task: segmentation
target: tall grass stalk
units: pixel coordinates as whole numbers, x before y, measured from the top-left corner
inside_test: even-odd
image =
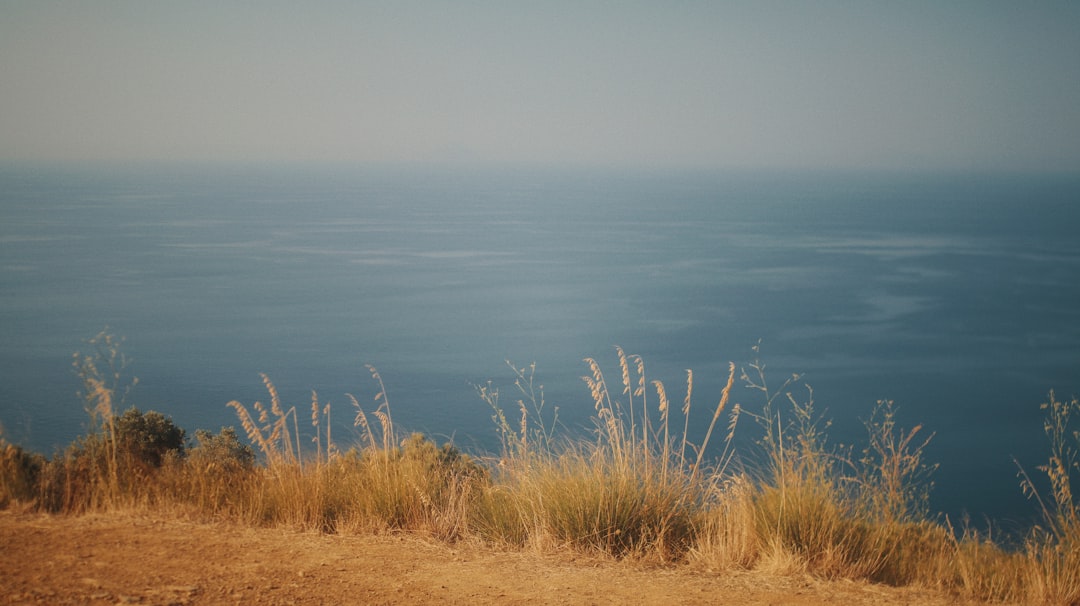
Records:
[[[1073,479],[1080,475],[1080,430],[1074,426],[1073,415],[1080,413],[1080,398],[1058,399],[1054,391],[1050,391],[1048,401],[1041,406],[1046,412],[1043,428],[1051,449],[1047,462],[1039,467],[1049,486],[1048,496],[1044,497],[1030,476],[1021,469],[1021,486],[1027,496],[1038,502],[1043,518],[1043,524],[1034,528],[1025,546],[1026,562],[1026,580],[1030,598],[1049,602],[1075,604],[1080,603],[1080,505],[1072,489]]]
[[[647,380],[642,359],[615,348],[621,383],[619,390],[611,389],[600,363],[591,357],[584,360],[589,373],[582,378],[592,396],[595,428],[594,440],[568,438],[554,442],[547,433],[547,449],[525,449],[527,421],[534,418],[528,406],[521,406],[524,420],[520,432],[513,431],[498,403],[498,391],[489,384],[478,391],[493,409],[504,447],[490,487],[486,490],[474,523],[482,535],[495,540],[541,548],[573,548],[620,556],[633,555],[668,560],[681,558],[694,540],[694,516],[710,496],[710,487],[722,472],[706,465],[701,455],[690,465],[684,453],[691,447],[703,451],[708,444],[692,445],[685,434],[676,437],[671,430],[671,406],[663,382]],[[684,410],[688,414],[693,375],[689,373]],[[731,377],[714,417],[727,405]],[[648,399],[646,387],[651,385],[657,396],[655,405]],[[542,416],[534,422],[544,427]]]
[[[138,488],[138,484],[124,486],[125,477],[121,472],[115,410],[122,409],[131,391],[138,383],[137,377],[127,378],[130,361],[122,351],[123,339],[105,329],[85,342],[90,352],[73,354],[72,368],[82,384],[79,395],[89,420],[86,437],[78,440],[46,466],[42,473],[43,499],[51,509],[75,510],[102,509],[123,505],[131,487]]]
[[[311,415],[315,452],[301,453],[295,407],[285,410],[270,379],[262,377],[272,400],[269,408],[255,402],[256,418],[239,402],[230,402],[252,443],[259,448],[267,465],[255,471],[258,478],[251,496],[253,505],[246,510],[255,523],[277,524],[322,531],[383,531],[397,529],[424,531],[445,539],[461,538],[467,530],[468,510],[477,485],[486,475],[485,470],[448,443],[440,448],[419,433],[402,439],[395,432],[385,385],[375,367],[366,367],[377,386],[374,411],[366,412],[355,395],[347,394],[355,410],[354,425],[361,433],[361,443],[343,453],[331,438],[330,404],[320,404],[317,393],[312,392]],[[373,425],[369,421],[369,413],[379,421]]]
[[[892,403],[882,401],[867,425],[869,446],[858,461],[829,445],[825,436],[829,421],[816,411],[813,389],[793,374],[776,389],[769,385],[765,364],[756,358],[739,373],[745,388],[762,399],[760,409],[735,408],[755,420],[761,431],[758,443],[762,455],[753,469],[720,484],[721,495],[702,514],[701,531],[692,556],[709,567],[762,567],[809,573],[830,578],[861,578],[900,584],[931,579],[931,570],[942,565],[946,551],[941,540],[945,533],[922,517],[922,510],[915,506],[928,488],[923,483],[933,469],[923,463],[922,452],[928,440],[916,440],[921,428],[903,432],[896,425]]]

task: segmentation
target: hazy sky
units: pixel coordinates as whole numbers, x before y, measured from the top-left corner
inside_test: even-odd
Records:
[[[442,2],[201,2],[0,0],[0,160],[82,159],[131,160],[403,162],[528,162],[593,165],[800,168],[902,168],[1080,170],[1080,2],[959,1],[735,2],[446,1]]]

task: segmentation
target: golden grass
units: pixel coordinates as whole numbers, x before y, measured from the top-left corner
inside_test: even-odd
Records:
[[[481,499],[474,523],[483,536],[519,545],[577,549],[619,556],[635,555],[666,560],[682,558],[694,539],[694,513],[702,506],[719,471],[705,468],[701,454],[689,465],[684,453],[691,447],[685,434],[673,437],[670,425],[670,404],[662,382],[648,382],[641,357],[628,355],[616,348],[622,388],[613,394],[599,363],[591,358],[584,360],[590,372],[583,379],[593,398],[595,426],[594,439],[552,441],[544,428],[551,425],[542,417],[543,406],[525,386],[533,385],[532,366],[526,373],[515,368],[518,390],[527,397],[517,401],[523,419],[515,431],[498,406],[498,392],[489,385],[480,389],[480,394],[493,408],[504,446],[489,489]],[[652,385],[657,394],[657,409],[650,414],[647,386]],[[732,377],[713,416],[721,414],[727,403]],[[693,376],[689,374],[685,407],[688,413]],[[530,440],[542,442],[547,448],[529,448]],[[695,448],[705,450],[705,442]]]
[[[0,426],[0,509],[27,503],[32,503],[37,494],[37,479],[45,462],[44,457],[27,452],[17,445],[7,442]]]
[[[115,408],[126,393],[120,380],[126,361],[117,352],[119,340],[99,334],[90,356],[75,356],[93,431],[50,460],[0,440],[0,507],[26,503],[44,510],[69,513],[139,507],[172,510],[179,514],[327,532],[421,532],[447,541],[472,540],[513,548],[565,550],[659,562],[684,562],[710,570],[747,569],[940,588],[977,599],[1063,604],[1080,604],[1080,513],[1071,486],[1080,438],[1071,424],[1080,402],[1049,397],[1045,430],[1051,450],[1047,464],[1038,468],[1052,489],[1043,496],[1025,473],[1022,488],[1040,505],[1045,517],[1019,548],[1006,549],[972,528],[959,532],[929,517],[926,498],[933,466],[922,457],[929,438],[920,427],[900,428],[892,402],[881,401],[868,422],[866,446],[856,455],[829,446],[826,421],[814,409],[814,393],[795,374],[775,389],[766,380],[765,365],[756,359],[737,375],[758,403],[733,403],[737,368],[732,364],[699,444],[690,442],[695,373],[687,371],[684,390],[675,395],[660,381],[647,378],[643,359],[615,348],[616,382],[611,385],[600,362],[587,357],[583,380],[593,403],[593,435],[559,435],[558,410],[547,406],[534,366],[510,366],[513,378],[511,415],[501,407],[499,390],[490,381],[476,390],[491,408],[501,452],[473,459],[448,443],[440,447],[420,434],[400,435],[393,422],[386,387],[376,368],[366,367],[376,390],[369,410],[348,394],[359,442],[343,450],[332,439],[331,407],[311,392],[309,431],[264,374],[270,404],[229,402],[254,451],[229,430],[196,433],[197,445],[152,461],[132,461]],[[760,457],[737,459],[731,443],[743,415],[756,422]],[[722,448],[709,446],[723,415],[728,416]]]

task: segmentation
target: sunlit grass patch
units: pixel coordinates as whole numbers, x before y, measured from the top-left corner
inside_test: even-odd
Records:
[[[299,437],[300,433],[295,406],[285,409],[272,382],[264,375],[264,382],[272,399],[269,407],[257,402],[252,406],[259,415],[253,417],[242,403],[230,401],[251,441],[257,445],[265,461],[256,495],[257,506],[249,508],[259,522],[326,531],[383,531],[392,529],[421,530],[445,539],[459,539],[467,528],[468,508],[487,472],[470,457],[448,443],[439,448],[420,433],[401,439],[396,435],[385,388],[376,369],[368,368],[379,389],[374,399],[378,407],[368,414],[355,397],[349,396],[355,410],[354,426],[361,431],[361,442],[343,453],[331,439],[330,405],[320,405],[317,394],[312,394],[311,423],[315,430],[315,452],[305,455]],[[374,425],[369,422],[369,414],[378,420]]]
[[[498,403],[498,392],[489,385],[481,388],[479,393],[492,407],[503,444],[491,486],[487,489],[474,523],[482,535],[494,540],[543,548],[570,548],[622,556],[654,557],[663,560],[683,558],[695,537],[695,519],[722,473],[705,462],[702,453],[707,444],[691,445],[685,432],[671,431],[670,406],[663,383],[647,381],[643,361],[616,348],[621,380],[619,393],[612,393],[598,361],[585,359],[590,372],[584,379],[594,402],[594,438],[553,439],[549,420],[543,418],[542,394],[531,388],[533,367],[525,372],[511,365],[517,377],[519,424],[513,427]],[[729,379],[713,415],[714,421],[726,407],[735,372],[732,365]],[[689,415],[693,382],[689,373],[683,413]],[[655,399],[650,407],[649,389],[655,390]]]

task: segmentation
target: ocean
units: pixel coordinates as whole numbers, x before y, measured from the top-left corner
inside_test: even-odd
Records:
[[[475,392],[489,380],[501,388],[504,406],[516,408],[509,361],[521,367],[534,363],[549,411],[558,407],[564,433],[588,435],[592,410],[583,358],[597,358],[614,386],[620,383],[614,345],[643,357],[649,378],[663,381],[672,400],[682,403],[687,368],[694,371],[693,435],[702,435],[726,379],[728,361],[747,369],[758,347],[771,385],[778,387],[796,372],[812,388],[816,409],[829,419],[829,442],[859,447],[876,401],[894,400],[899,425],[934,435],[925,455],[937,464],[931,506],[951,518],[1020,526],[1037,513],[1018,488],[1018,464],[1032,474],[1048,454],[1040,407],[1051,388],[1064,398],[1080,392],[1080,176],[937,173],[629,171],[543,168],[118,166],[4,165],[0,167],[0,417],[7,439],[48,455],[83,433],[86,423],[71,357],[105,327],[121,337],[138,383],[128,403],[167,414],[190,432],[239,424],[225,403],[268,401],[259,373],[270,376],[288,406],[309,412],[312,389],[331,406],[335,441],[345,447],[357,437],[348,393],[372,410],[377,389],[365,365],[376,367],[385,383],[395,424],[476,451],[492,451],[498,443],[490,409]],[[743,455],[751,460],[757,427],[747,415],[737,429]],[[738,384],[732,398],[748,411],[760,410],[762,397]]]

